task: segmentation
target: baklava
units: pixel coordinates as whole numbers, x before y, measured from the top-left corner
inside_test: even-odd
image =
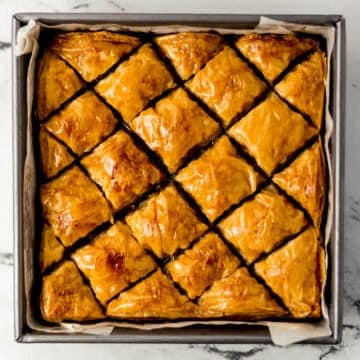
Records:
[[[300,319],[313,321],[322,317],[321,299],[326,270],[323,237],[325,218],[327,171],[324,153],[323,127],[327,59],[322,49],[322,40],[302,34],[276,35],[270,34],[224,35],[214,32],[186,32],[161,35],[143,33],[89,32],[58,32],[41,48],[36,75],[34,124],[38,132],[39,176],[39,199],[42,212],[39,242],[40,311],[44,320],[50,323],[96,321],[105,319],[133,321],[219,320]]]

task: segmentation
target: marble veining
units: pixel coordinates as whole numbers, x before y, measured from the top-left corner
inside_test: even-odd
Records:
[[[81,4],[75,5],[71,8],[75,10],[80,9],[89,8],[89,4],[87,3],[83,3]]]
[[[209,354],[214,354],[221,358],[228,360],[236,360],[252,358],[253,357],[257,354],[264,351],[264,347],[262,346],[258,346],[254,347],[249,350],[245,351],[235,350],[223,350],[218,347],[215,345],[202,345],[204,346],[199,346],[202,350]]]
[[[115,0],[107,0],[107,2],[108,4],[113,6],[123,12],[125,11],[125,8],[119,4],[119,2]]]
[[[9,42],[0,41],[0,50],[7,49],[11,47],[11,43]]]
[[[0,265],[13,265],[14,261],[14,258],[12,253],[0,253]]]
[[[351,198],[350,209],[350,213],[349,217],[353,220],[357,222],[360,222],[360,200],[354,199],[352,196]]]

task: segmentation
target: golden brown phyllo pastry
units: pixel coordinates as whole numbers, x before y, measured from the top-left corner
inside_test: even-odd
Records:
[[[144,249],[132,236],[127,226],[119,222],[113,225],[105,232],[101,234],[89,244],[77,250],[72,256],[81,271],[87,276],[96,295],[100,302],[104,304],[110,299],[130,284],[144,276],[156,267],[156,264],[152,257],[146,253]]]
[[[210,149],[203,153],[199,159],[193,161],[178,174],[176,178],[183,186],[185,190],[191,194],[198,203],[210,221],[213,221],[232,205],[238,202],[254,192],[263,179],[261,175],[246,161],[238,154],[236,149],[231,143],[227,136],[222,136]]]
[[[247,111],[258,97],[266,90],[267,86],[254,72],[244,60],[240,58],[232,48],[227,46],[213,58],[190,80],[185,84],[189,89],[212,109],[222,120],[225,126],[229,125],[237,115]]]
[[[252,34],[241,36],[227,36],[212,32],[187,32],[157,35],[151,34],[127,34],[100,31],[59,33],[40,52],[37,68],[35,95],[36,121],[40,187],[39,196],[42,213],[42,226],[38,241],[41,283],[40,308],[43,319],[51,323],[111,320],[127,321],[190,320],[252,320],[278,318],[319,319],[326,265],[322,240],[326,199],[326,166],[322,136],[327,60],[317,40],[301,35]]]
[[[64,61],[51,51],[47,49],[43,53],[38,59],[36,86],[37,86],[36,99],[36,110],[39,120],[42,121],[51,113],[61,106],[64,102],[70,98],[79,90],[83,87],[83,82],[77,75],[72,68],[68,66]]]

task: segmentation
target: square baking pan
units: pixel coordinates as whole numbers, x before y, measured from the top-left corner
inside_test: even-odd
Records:
[[[26,309],[24,289],[24,230],[23,226],[24,208],[24,193],[23,189],[26,148],[26,113],[26,77],[30,56],[26,55],[18,57],[13,53],[12,79],[13,83],[13,182],[14,204],[14,253],[15,257],[14,284],[15,340],[23,343],[44,342],[149,343],[272,343],[267,328],[260,326],[238,325],[214,326],[198,325],[179,329],[143,330],[116,328],[111,335],[72,334],[53,334],[31,330],[26,323]],[[265,15],[277,20],[304,24],[333,26],[335,30],[335,44],[331,59],[330,86],[330,111],[334,121],[334,129],[330,142],[331,161],[334,184],[333,203],[334,201],[333,222],[328,250],[329,258],[329,269],[325,299],[329,308],[330,325],[332,333],[330,336],[309,340],[304,343],[334,344],[341,342],[342,322],[344,223],[343,210],[344,180],[345,106],[345,19],[339,15]],[[88,24],[115,23],[126,25],[165,25],[178,24],[182,25],[250,29],[257,25],[261,15],[149,14],[117,14],[95,13],[89,14],[59,13],[23,13],[12,16],[12,42],[14,47],[18,30],[30,20],[37,20],[50,25],[69,23],[84,23]]]

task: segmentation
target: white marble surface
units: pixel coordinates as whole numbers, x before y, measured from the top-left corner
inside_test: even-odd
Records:
[[[157,359],[202,359],[272,359],[298,357],[305,359],[360,359],[360,185],[360,122],[357,115],[360,111],[360,2],[353,0],[323,0],[319,1],[309,0],[296,1],[284,0],[253,0],[244,2],[239,0],[161,0],[157,1],[131,0],[0,0],[0,158],[2,201],[0,208],[0,218],[2,233],[0,240],[0,345],[2,359],[44,359],[85,358],[89,360],[102,358],[109,359],[141,359],[145,357]],[[214,13],[295,13],[328,14],[335,13],[345,15],[347,22],[347,90],[346,149],[346,196],[345,201],[346,227],[344,335],[343,344],[332,346],[313,345],[309,346],[297,345],[285,348],[257,345],[95,345],[88,344],[26,345],[16,344],[13,340],[12,277],[12,250],[13,244],[12,229],[11,146],[11,90],[10,63],[11,49],[10,45],[11,33],[10,19],[12,14],[26,11],[60,11],[149,12]]]

